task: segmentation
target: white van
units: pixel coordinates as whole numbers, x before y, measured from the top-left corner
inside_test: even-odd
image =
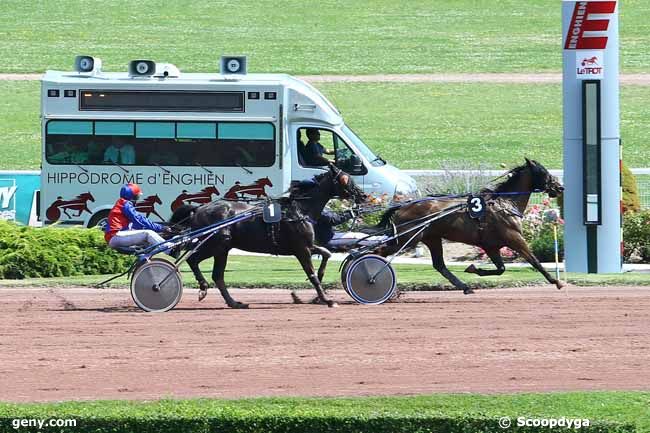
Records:
[[[283,195],[292,180],[308,179],[322,171],[325,157],[352,175],[357,183],[369,194],[417,194],[416,181],[377,156],[344,122],[338,110],[317,90],[306,82],[284,74],[247,74],[242,69],[233,74],[180,73],[175,66],[147,61],[132,61],[128,73],[101,73],[99,59],[80,57],[76,62],[77,72],[47,71],[42,79],[42,161],[40,215],[45,224],[59,223],[91,227],[102,222],[118,196],[120,186],[128,181],[140,184],[145,194],[135,207],[155,220],[166,220],[173,210],[184,203],[202,204],[219,198],[250,199]],[[229,69],[239,60],[229,59]]]

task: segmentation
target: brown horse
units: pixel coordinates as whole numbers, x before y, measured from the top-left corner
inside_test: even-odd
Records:
[[[464,207],[433,222],[410,242],[408,246],[414,246],[421,241],[428,247],[431,253],[433,267],[456,287],[463,290],[465,294],[473,293],[472,289],[462,282],[447,269],[443,257],[442,239],[478,246],[484,249],[496,267],[495,271],[478,268],[472,264],[464,271],[482,276],[500,275],[506,270],[499,250],[506,245],[525,259],[549,281],[560,289],[563,285],[545,270],[528,246],[522,234],[521,219],[529,201],[531,192],[546,192],[552,197],[556,197],[563,189],[559,181],[546,170],[540,163],[526,159],[526,163],[511,170],[499,178],[505,178],[492,189],[484,189],[480,193],[486,204],[483,216],[479,219],[475,219],[470,216],[468,207]],[[404,232],[446,208],[466,202],[467,198],[452,199],[430,197],[386,212],[377,227],[387,227],[391,220],[398,228],[398,234]],[[416,232],[400,236],[396,245],[382,246],[376,252],[384,257],[395,252]]]
[[[317,220],[328,201],[334,197],[354,199],[358,203],[365,201],[366,196],[349,175],[332,165],[327,171],[308,181],[292,182],[289,192],[289,197],[280,199],[283,215],[282,220],[276,224],[266,224],[261,215],[224,229],[201,246],[187,260],[199,284],[199,301],[206,296],[209,285],[198,266],[203,260],[213,257],[213,266],[212,277],[228,306],[235,308],[244,308],[248,306],[234,300],[227,289],[224,278],[228,255],[232,247],[247,251],[280,255],[293,255],[298,259],[305,273],[317,292],[318,301],[329,306],[335,306],[334,302],[326,297],[321,284],[328,258],[332,255],[327,249],[314,244],[314,233],[311,221]],[[243,202],[221,200],[197,207],[190,205],[182,206],[172,214],[170,222],[177,227],[197,230],[254,208]],[[317,273],[311,259],[313,253],[321,255],[323,259]]]

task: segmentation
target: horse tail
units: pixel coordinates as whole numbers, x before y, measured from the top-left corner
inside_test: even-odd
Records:
[[[183,204],[173,211],[172,215],[170,218],[169,223],[173,225],[186,226],[190,226],[190,221],[195,211],[199,207],[194,205],[188,204]]]

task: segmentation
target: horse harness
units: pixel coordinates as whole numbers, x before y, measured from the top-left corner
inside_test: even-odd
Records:
[[[481,195],[477,196],[469,195],[467,202],[467,207],[466,211],[469,217],[477,223],[479,240],[482,244],[483,237],[483,233],[487,225],[486,217],[488,206],[492,208],[494,212],[503,212],[519,218],[523,218],[523,214],[513,205],[509,201],[502,200],[498,197],[491,197],[486,201]]]
[[[293,203],[284,203],[279,200],[274,201],[267,198],[266,203],[267,206],[274,203],[278,203],[280,206],[280,217],[276,220],[272,222],[265,221],[267,230],[267,235],[271,240],[275,255],[279,255],[279,242],[282,221],[298,223],[309,219],[297,209],[293,207]]]

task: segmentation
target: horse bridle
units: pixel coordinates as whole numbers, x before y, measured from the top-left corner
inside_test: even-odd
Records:
[[[331,163],[330,169],[334,174],[332,181],[335,186],[340,190],[344,190],[356,203],[357,194],[358,196],[357,191],[354,191],[350,185],[351,185],[352,180],[349,174],[345,173],[348,177],[348,182],[344,185],[341,184],[340,177],[344,174],[343,170],[339,168],[335,165]]]

